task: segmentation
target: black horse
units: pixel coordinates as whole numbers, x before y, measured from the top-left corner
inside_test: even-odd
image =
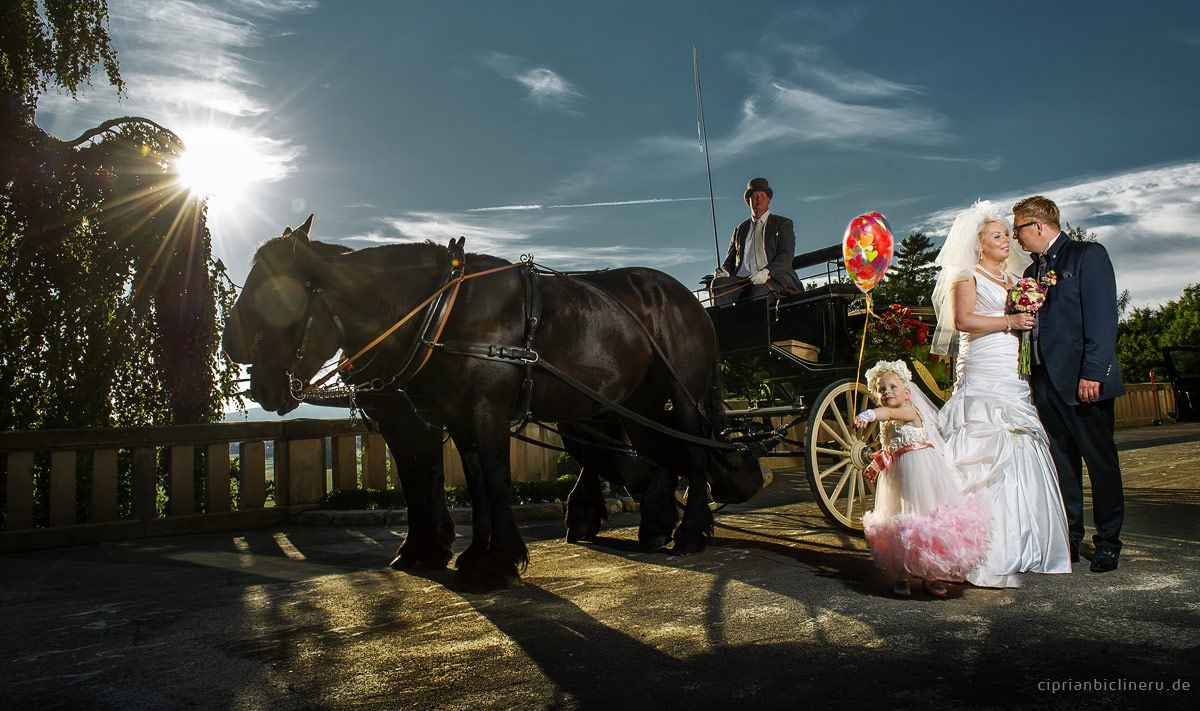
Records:
[[[446,505],[441,461],[443,428],[457,444],[473,507],[473,542],[456,560],[457,579],[472,589],[487,589],[516,583],[529,558],[510,511],[509,437],[514,417],[558,423],[568,449],[584,467],[568,502],[567,527],[572,541],[596,534],[606,514],[597,474],[626,485],[641,501],[640,544],[648,550],[663,548],[673,539],[675,553],[700,552],[712,532],[712,517],[703,496],[690,496],[680,525],[674,495],[679,477],[686,477],[692,492],[710,488],[718,500],[741,501],[756,493],[762,482],[756,461],[719,443],[723,417],[714,328],[702,307],[683,285],[661,272],[635,267],[571,276],[532,275],[532,268],[485,255],[461,254],[461,239],[447,248],[428,243],[384,246],[356,251],[310,240],[311,216],[304,226],[261,244],[224,335],[224,350],[233,360],[250,365],[250,398],[281,415],[297,407],[299,392],[337,352],[363,355],[338,376],[363,390],[356,401],[378,427],[395,457],[409,509],[409,530],[392,566],[443,569],[450,560],[454,529]],[[409,313],[416,315],[374,345],[367,347]],[[637,453],[621,452],[623,442]]]

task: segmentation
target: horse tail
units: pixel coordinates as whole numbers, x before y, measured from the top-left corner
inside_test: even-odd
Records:
[[[739,503],[748,500],[762,488],[764,477],[758,462],[758,453],[750,449],[739,449],[735,450],[713,447],[708,450],[708,461],[709,479],[714,500],[724,503]],[[718,359],[714,356],[711,379],[702,406],[709,431],[704,434],[718,442],[724,443],[728,441],[723,434],[727,427],[727,420],[724,407],[724,396]]]

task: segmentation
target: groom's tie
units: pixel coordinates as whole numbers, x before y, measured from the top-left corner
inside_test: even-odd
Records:
[[[1033,363],[1037,364],[1042,364],[1039,341],[1040,325],[1040,310],[1034,314],[1035,321],[1031,330]],[[1041,283],[1048,271],[1048,260],[1044,253],[1037,254],[1037,269],[1036,276],[1038,283]]]

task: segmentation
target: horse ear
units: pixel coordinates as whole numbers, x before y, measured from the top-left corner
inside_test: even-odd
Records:
[[[295,248],[301,245],[308,247],[312,245],[309,233],[314,215],[311,215],[302,226],[290,233],[295,243],[293,246]]]
[[[310,233],[312,222],[315,216],[314,214],[310,214],[309,218],[306,221],[297,231],[302,232],[306,235],[310,235]]]
[[[465,242],[465,237],[461,237],[457,239],[452,238],[449,243],[447,248],[452,260],[456,261],[458,264],[462,264],[465,257],[463,249]]]

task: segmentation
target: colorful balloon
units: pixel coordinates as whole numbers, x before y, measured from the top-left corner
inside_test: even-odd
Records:
[[[881,213],[872,212],[855,217],[847,226],[843,240],[843,249],[845,265],[856,285],[862,292],[867,293],[882,280],[889,267],[893,254],[894,243],[890,225]]]
[[[890,224],[886,218],[881,213],[875,212],[871,212],[866,214],[863,216],[873,218],[881,222],[888,232],[891,233],[891,229]]]

